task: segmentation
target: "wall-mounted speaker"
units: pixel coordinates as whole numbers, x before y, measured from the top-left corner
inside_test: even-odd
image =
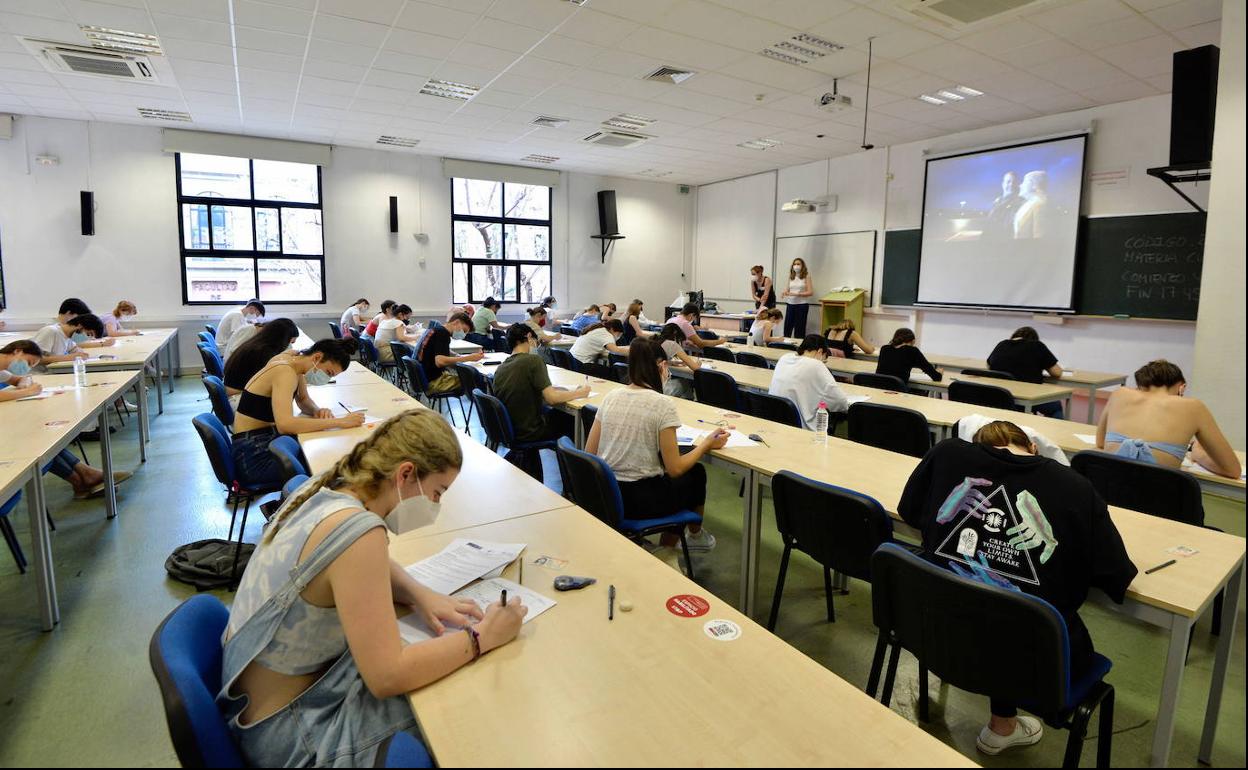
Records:
[[[611,236],[619,234],[616,207],[616,192],[611,189],[597,192],[598,204],[598,212],[600,227],[600,235]]]
[[[389,196],[389,229],[390,233],[399,233],[398,210],[398,200],[397,196]]]
[[[1219,48],[1211,44],[1190,50],[1175,52],[1173,58],[1170,151],[1170,165],[1210,163],[1212,156],[1219,60]]]
[[[81,233],[85,236],[92,236],[95,234],[94,211],[94,194],[90,191],[80,191],[81,223]]]

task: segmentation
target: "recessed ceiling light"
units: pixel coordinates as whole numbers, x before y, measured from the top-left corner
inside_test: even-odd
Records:
[[[544,155],[537,154],[531,154],[520,159],[523,161],[533,162],[537,163],[550,164],[558,161],[560,157]]]
[[[562,118],[549,116],[539,116],[530,123],[543,127],[557,128],[568,124],[570,120]]]
[[[430,79],[420,91],[422,94],[466,101],[471,99],[480,91],[482,87],[434,79]]]
[[[760,53],[765,56],[783,62],[796,65],[803,65],[809,63],[809,60],[783,53],[772,48],[765,48]]]
[[[381,135],[376,141],[377,144],[408,148],[416,147],[420,141],[416,139],[392,136],[388,135]]]
[[[927,94],[923,94],[917,97],[917,98],[928,103],[938,105],[946,104],[945,100]]]
[[[603,125],[629,130],[640,130],[656,122],[656,119],[632,114],[619,114],[607,120],[603,121]]]
[[[793,36],[792,40],[802,44],[806,44],[826,49],[833,52],[843,50],[844,46],[817,36],[806,33],[802,33],[797,35]]]
[[[961,85],[956,86],[956,90],[966,96],[973,97],[981,96],[985,93],[976,89]]]
[[[781,142],[774,140],[760,138],[740,143],[736,146],[748,149],[759,150],[766,150],[772,148],[781,144]]]
[[[153,108],[143,108],[141,107],[137,109],[141,117],[149,119],[174,121],[183,122],[192,122],[193,118],[189,113],[180,111],[175,111]]]
[[[963,101],[966,97],[961,94],[948,90],[941,90],[937,92],[938,96],[947,100],[956,101]]]
[[[157,37],[153,35],[90,25],[81,25],[80,28],[93,47],[110,50],[132,53],[158,55],[163,55],[161,46]]]
[[[809,59],[818,58],[826,55],[824,51],[820,51],[788,41],[783,41],[774,45],[773,48],[791,52],[799,56],[805,57]]]
[[[671,175],[673,171],[661,171],[653,169],[645,169],[636,173],[639,175],[657,178],[665,177]]]

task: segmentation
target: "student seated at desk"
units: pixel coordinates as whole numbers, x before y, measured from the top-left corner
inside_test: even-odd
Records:
[[[551,334],[544,331],[544,327],[547,325],[548,313],[547,309],[543,305],[526,310],[529,319],[525,323],[533,330],[535,337],[539,343],[539,347],[548,345],[562,336],[559,334]]]
[[[450,318],[459,313],[463,313],[469,316],[470,319],[474,317],[476,310],[475,306],[471,304],[465,304],[463,305],[453,306],[446,312],[446,320],[450,320]]]
[[[121,321],[127,321],[137,315],[137,306],[129,301],[123,300],[119,302],[111,313],[100,316],[100,320],[104,325],[107,337],[133,336],[142,334],[138,329],[124,329]]]
[[[299,330],[292,320],[284,318],[278,318],[240,330],[235,334],[225,360],[223,381],[229,395],[239,395],[253,376],[266,366],[273,357],[286,352],[292,348],[299,336]],[[235,348],[235,341],[248,329],[255,329]]]
[[[640,324],[643,328],[652,326],[661,325],[649,318],[644,313],[644,304],[640,298],[634,300],[638,305],[637,317]]]
[[[712,431],[688,453],[681,454],[675,430],[682,424],[672,401],[662,393],[669,375],[668,363],[660,344],[652,339],[640,339],[630,344],[629,361],[630,385],[612,391],[605,397],[586,443],[586,451],[601,456],[612,469],[618,481],[625,514],[629,518],[644,519],[670,516],[681,510],[691,510],[702,515],[706,496],[706,471],[699,461],[705,454],[726,444],[728,433],[719,427]],[[690,550],[708,551],[715,546],[715,538],[699,524],[688,526],[687,545]],[[678,535],[667,533],[662,536],[661,545],[674,547],[679,541]]]
[[[540,321],[540,325],[544,327],[549,320],[555,317],[554,311],[556,310],[558,305],[557,300],[554,296],[546,296],[538,306],[546,311],[546,316]]]
[[[219,350],[225,350],[234,334],[245,325],[258,323],[265,315],[265,307],[259,300],[251,299],[242,308],[235,308],[225,313],[218,324],[215,339]]]
[[[616,317],[617,311],[616,303],[608,302],[600,304],[601,312],[601,320],[605,320],[611,318]]]
[[[1045,375],[1059,379],[1064,372],[1056,357],[1040,339],[1035,329],[1026,325],[1014,331],[1009,339],[999,342],[986,360],[990,369],[1008,373],[1020,381],[1041,384]],[[1058,401],[1038,405],[1034,411],[1059,420],[1064,418],[1062,404]]]
[[[239,478],[249,485],[281,481],[281,470],[276,458],[268,449],[269,443],[280,434],[293,435],[337,428],[353,428],[363,424],[364,412],[352,412],[343,417],[334,417],[331,409],[319,407],[309,398],[299,403],[301,415],[294,414],[293,405],[298,394],[306,392],[306,385],[323,385],[347,367],[355,350],[355,340],[328,340],[317,341],[312,347],[301,352],[284,352],[273,358],[247,382],[239,400],[233,425],[232,454]]]
[[[783,329],[783,312],[775,308],[764,308],[759,310],[749,332],[749,338],[753,345],[765,347],[773,342],[784,342]]]
[[[369,311],[370,307],[370,301],[366,298],[361,298],[356,300],[353,304],[347,307],[340,318],[339,326],[344,335],[353,334],[355,329],[364,325],[364,319]]]
[[[41,329],[31,339],[43,352],[42,365],[72,360],[76,358],[88,358],[89,354],[84,348],[91,346],[92,341],[104,338],[104,327],[98,318],[91,314],[77,315],[65,322],[52,324]]]
[[[587,326],[571,347],[570,352],[580,363],[603,363],[609,352],[624,355],[628,355],[628,348],[617,343],[623,337],[623,326],[618,319],[608,319],[607,321]]]
[[[1212,473],[1230,478],[1239,478],[1242,470],[1237,455],[1219,428],[1212,414],[1201,400],[1183,397],[1187,384],[1179,367],[1165,360],[1155,360],[1133,373],[1137,388],[1119,388],[1112,393],[1098,422],[1097,447],[1121,456],[1179,469],[1190,448],[1193,460]]]
[[[494,329],[504,331],[509,327],[497,320],[497,313],[501,308],[501,303],[493,297],[488,297],[481,307],[472,317],[474,333],[489,337]]]
[[[546,408],[589,396],[591,389],[587,384],[570,391],[554,387],[551,383],[546,363],[536,352],[537,340],[529,325],[517,323],[508,329],[507,339],[513,353],[496,368],[493,380],[493,392],[506,406],[512,422],[516,440],[522,442],[532,442],[558,438],[562,436],[573,437],[575,421],[571,414]]]
[[[413,311],[407,304],[401,304],[392,308],[393,317],[384,320],[379,323],[374,339],[380,362],[392,362],[394,358],[389,342],[394,341],[402,342],[414,346],[420,339],[421,333],[412,334],[408,332],[407,324]]]
[[[918,368],[934,381],[939,382],[942,378],[942,371],[931,365],[916,345],[916,339],[913,331],[907,328],[899,328],[895,333],[890,342],[880,348],[876,372],[897,377],[908,383],[912,369]]]
[[[634,300],[627,308],[622,323],[625,330],[620,345],[629,345],[634,339],[650,337],[652,333],[645,330],[640,320],[643,308],[642,300]]]
[[[694,320],[699,314],[699,308],[694,303],[687,303],[682,308],[680,313],[671,317],[667,322],[668,325],[677,325],[686,336],[684,346],[687,351],[694,354],[699,354],[702,349],[721,345],[727,342],[725,338],[705,339],[699,336],[694,326]]]
[[[853,358],[856,347],[868,355],[875,353],[875,347],[866,341],[856,330],[856,325],[852,319],[843,319],[835,325],[828,328],[824,335],[827,340],[831,350],[838,351],[846,358]]]
[[[848,401],[826,364],[830,352],[826,338],[818,334],[809,334],[803,340],[796,353],[783,356],[777,362],[768,391],[772,395],[787,397],[797,405],[805,428],[811,429],[820,403],[824,403],[829,413],[842,413],[848,410]]]
[[[379,325],[384,320],[393,318],[393,309],[399,304],[396,301],[387,299],[382,302],[380,308],[380,312],[375,316],[371,320],[364,328],[363,335],[373,337],[376,335]]]
[[[601,308],[597,304],[592,304],[575,316],[569,325],[579,332],[583,332],[589,326],[596,324],[603,320]]]
[[[1105,505],[1088,480],[1066,466],[1036,455],[1036,447],[1016,424],[999,420],[980,428],[972,444],[957,438],[943,441],[927,453],[905,485],[897,510],[906,523],[922,532],[923,547],[930,561],[981,582],[1037,596],[1052,604],[1064,617],[1069,632],[1071,677],[1077,679],[1091,660],[1094,645],[1078,611],[1093,587],[1100,589],[1119,604],[1137,573]],[[978,734],[977,749],[989,755],[1038,742],[1044,733],[1040,719],[1017,715],[1016,704],[992,702],[990,723]],[[1002,511],[1014,512],[1017,520],[994,522]]]
[[[92,311],[84,301],[78,298],[66,298],[60,305],[57,314],[57,323],[63,323],[79,315],[83,315],[92,314]]]
[[[389,558],[385,519],[399,512],[429,524],[436,519],[441,497],[457,477],[464,458],[454,431],[435,410],[413,410],[385,421],[330,469],[301,486],[278,510],[249,561],[234,598],[223,639],[222,688],[216,702],[248,766],[375,766],[394,734],[404,731],[420,735],[406,694],[438,680],[517,637],[527,609],[516,596],[483,612],[472,602],[440,595],[412,579],[401,565]],[[401,640],[394,605],[414,610],[435,637],[409,646]]]
[[[701,368],[701,359],[686,352],[683,345],[686,338],[680,327],[674,324],[665,324],[657,338],[666,356],[669,368],[680,367],[693,372]],[[696,396],[692,378],[669,376],[664,383],[663,390],[665,395],[692,400]]]
[[[456,390],[460,385],[459,378],[452,365],[478,361],[484,358],[482,350],[468,355],[455,356],[451,354],[450,345],[452,339],[462,339],[472,327],[472,323],[465,313],[455,314],[444,326],[429,329],[420,342],[414,356],[424,370],[430,384],[429,392],[433,394]]]

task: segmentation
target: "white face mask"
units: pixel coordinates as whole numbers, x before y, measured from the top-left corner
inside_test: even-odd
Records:
[[[433,524],[436,520],[440,512],[440,503],[434,501],[424,495],[421,481],[417,477],[419,496],[404,500],[397,479],[396,483],[396,492],[399,502],[385,518],[386,526],[396,534],[402,534],[415,529]]]

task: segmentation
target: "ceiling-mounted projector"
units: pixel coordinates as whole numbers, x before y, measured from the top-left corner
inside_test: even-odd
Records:
[[[782,204],[781,211],[788,213],[810,213],[814,212],[818,209],[825,209],[830,212],[834,212],[836,208],[837,199],[835,195],[812,199],[795,199]]]
[[[838,112],[852,108],[852,99],[847,95],[843,95],[835,93],[825,93],[817,99],[817,106],[821,109],[828,112]]]

